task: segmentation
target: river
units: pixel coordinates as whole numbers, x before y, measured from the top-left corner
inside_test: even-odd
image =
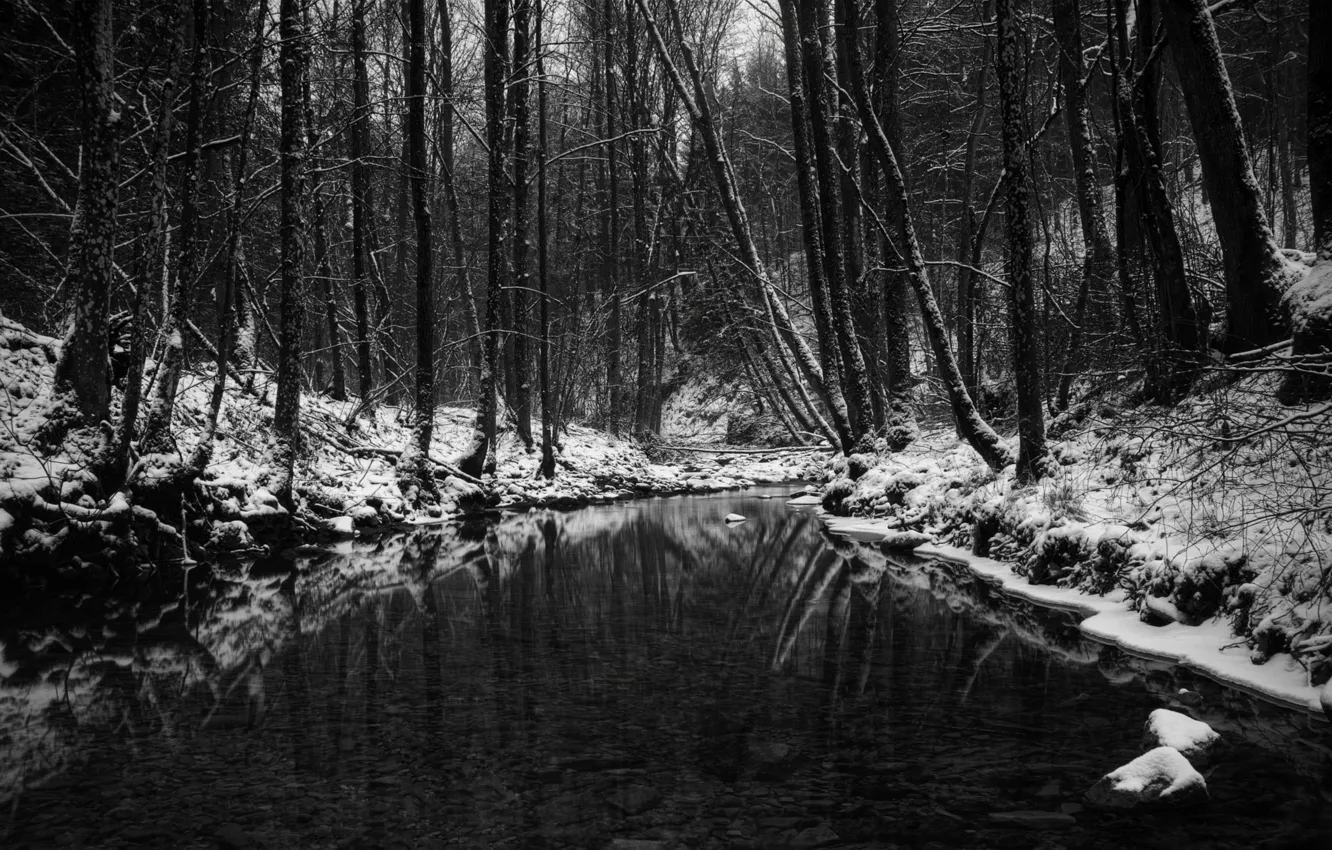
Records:
[[[536,512],[195,568],[147,564],[102,594],[61,595],[35,590],[0,601],[0,847],[535,847],[690,848],[867,847],[1332,847],[1332,750],[1326,724],[1085,640],[1070,615],[1016,603],[955,566],[887,555],[868,545],[826,536],[815,516],[784,505],[790,486],[704,496],[648,499],[568,512]],[[1207,720],[1223,735],[1223,748],[1207,773],[1211,803],[1179,811],[1092,811],[1081,797],[1098,777],[1141,753],[1141,727],[1149,711],[1167,704]],[[1012,829],[989,817],[1010,810],[1066,813],[1058,829]]]

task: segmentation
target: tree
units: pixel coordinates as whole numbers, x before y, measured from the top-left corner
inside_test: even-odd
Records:
[[[276,477],[273,488],[274,495],[290,510],[295,506],[292,481],[294,464],[301,445],[300,424],[300,369],[304,308],[303,304],[304,214],[306,135],[304,126],[303,83],[307,67],[306,35],[300,0],[281,0],[279,18],[280,49],[281,129],[279,143],[280,173],[280,293],[276,388],[274,408],[272,461]]]
[[[1108,237],[1100,200],[1100,188],[1093,156],[1083,75],[1084,71],[1080,0],[1053,0],[1053,15],[1059,50],[1059,79],[1073,168],[1084,251],[1084,262],[1073,319],[1074,325],[1065,354],[1055,402],[1060,410],[1067,408],[1074,372],[1074,359],[1082,342],[1089,298],[1092,292],[1106,292],[1112,284],[1115,267],[1114,250]]]
[[[485,92],[488,154],[487,279],[487,299],[483,343],[484,356],[478,390],[477,421],[471,445],[458,464],[461,470],[473,476],[480,475],[487,466],[492,466],[497,426],[496,381],[500,365],[497,333],[500,327],[500,309],[508,267],[505,239],[509,228],[510,198],[507,169],[506,94],[509,72],[509,0],[489,0],[485,4]]]
[[[56,402],[42,410],[50,417],[38,437],[42,443],[59,444],[71,428],[97,425],[108,420],[111,394],[107,343],[110,282],[113,274],[118,190],[119,136],[121,109],[115,99],[115,68],[113,50],[113,9],[111,0],[76,0],[74,7],[74,48],[80,100],[80,129],[83,142],[83,164],[79,176],[79,196],[72,223],[67,275],[75,294],[73,321],[56,365],[54,391]]]
[[[1227,302],[1227,334],[1221,345],[1230,352],[1265,346],[1281,339],[1288,330],[1288,321],[1280,305],[1286,270],[1270,230],[1252,167],[1232,88],[1206,0],[1161,0],[1161,11],[1198,151],[1222,254],[1225,271]]]
[[[996,17],[998,36],[996,67],[999,82],[1006,184],[1006,226],[1008,238],[1007,271],[1013,368],[1016,384],[1019,447],[1016,469],[1017,481],[1025,483],[1041,478],[1046,454],[1040,350],[1040,341],[1037,337],[1032,262],[1032,237],[1028,211],[1028,186],[1024,94],[1021,84],[1022,64],[1026,53],[1025,36],[1019,29],[1017,0],[996,0]]]
[[[1291,404],[1332,395],[1332,377],[1328,377],[1328,360],[1332,353],[1332,311],[1319,303],[1332,288],[1332,60],[1324,49],[1311,49],[1309,53],[1307,104],[1308,121],[1307,152],[1315,247],[1317,254],[1316,264],[1306,279],[1294,285],[1287,296],[1291,313],[1295,367],[1284,379],[1279,395],[1283,402]],[[1309,0],[1309,45],[1325,45],[1332,36],[1332,4]]]
[[[433,276],[432,220],[428,192],[428,177],[426,169],[425,94],[426,64],[425,49],[426,35],[424,0],[408,0],[409,38],[407,93],[407,120],[408,164],[416,242],[416,355],[412,426],[409,446],[405,447],[398,465],[400,477],[413,480],[403,489],[410,494],[413,488],[431,493],[436,490],[429,455],[434,423],[435,407],[434,332],[435,328]]]
[[[367,0],[352,0],[353,108],[350,133],[352,216],[352,282],[356,328],[356,355],[359,378],[359,392],[362,406],[370,403],[373,386],[367,280],[371,273],[370,232],[374,203],[368,158],[370,145],[370,112],[365,20]]]

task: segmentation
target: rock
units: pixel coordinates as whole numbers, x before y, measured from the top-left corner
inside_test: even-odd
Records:
[[[726,516],[724,521],[728,523],[739,523],[745,521],[746,517],[735,513],[731,513]]]
[[[212,529],[208,547],[220,551],[231,551],[250,548],[254,545],[248,526],[244,521],[238,519],[230,521],[215,523]]]
[[[1043,811],[1013,811],[1009,812],[991,813],[988,820],[993,824],[1021,827],[1031,829],[1065,829],[1075,825],[1076,821],[1071,815],[1063,813]]]
[[[925,544],[933,542],[933,538],[929,535],[917,532],[891,532],[884,535],[878,545],[883,549],[912,549]]]
[[[661,794],[655,788],[639,785],[632,785],[622,789],[612,796],[608,802],[613,807],[630,816],[642,813],[656,806],[661,801]]]
[[[1320,703],[1324,713],[1330,722],[1332,719],[1332,678],[1322,686],[1319,696]]]
[[[666,843],[662,841],[654,840],[636,839],[614,838],[609,845],[609,850],[664,850]]]
[[[827,824],[820,824],[799,832],[791,841],[789,846],[798,850],[821,847],[839,841],[839,836]]]
[[[355,533],[355,522],[354,518],[348,515],[344,515],[325,520],[323,523],[323,528],[326,533],[338,537],[353,537]]]
[[[233,822],[228,822],[220,825],[215,829],[214,836],[220,850],[247,850],[251,845],[249,837],[239,825]]]
[[[1205,780],[1181,753],[1173,748],[1162,746],[1154,749],[1106,775],[1087,792],[1086,799],[1090,804],[1106,808],[1131,808],[1141,803],[1155,803],[1179,805],[1208,798]]]
[[[1219,735],[1207,724],[1171,710],[1162,708],[1152,711],[1144,726],[1142,745],[1145,750],[1163,746],[1174,748],[1195,765],[1204,764],[1210,751],[1219,739]]]

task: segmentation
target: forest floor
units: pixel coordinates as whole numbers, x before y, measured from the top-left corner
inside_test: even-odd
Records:
[[[291,518],[269,489],[274,475],[269,457],[274,388],[272,375],[259,373],[247,388],[228,383],[210,462],[185,495],[179,514],[133,507],[142,537],[154,537],[153,526],[169,535],[178,553],[182,520],[188,549],[202,544],[212,552],[256,549],[255,534],[269,530],[295,531],[305,537],[349,537],[407,525],[442,521],[487,510],[518,510],[534,507],[573,507],[639,496],[710,492],[802,478],[818,470],[826,449],[694,453],[665,451],[675,462],[654,463],[639,443],[572,423],[561,433],[554,481],[538,478],[539,449],[527,449],[507,422],[499,432],[495,472],[469,481],[449,465],[472,443],[475,412],[455,405],[437,408],[431,452],[440,498],[418,504],[403,495],[394,466],[411,433],[407,412],[387,404],[353,415],[356,403],[303,393],[301,419],[305,443],[295,469],[296,516]],[[80,440],[70,439],[55,453],[33,449],[33,416],[24,414],[49,390],[60,343],[0,317],[0,551],[18,560],[58,563],[99,549],[86,538],[101,525],[102,543],[127,532],[124,525],[109,521],[135,503],[134,491],[147,492],[177,473],[203,436],[213,381],[211,369],[183,375],[171,425],[177,452],[143,456],[138,474],[121,496],[100,493]],[[161,540],[139,539],[129,547],[135,554],[160,553]],[[60,522],[62,513],[84,522]]]
[[[1332,678],[1332,441],[1332,404],[1284,407],[1273,401],[1280,371],[1258,365],[1245,370],[1210,370],[1185,400],[1171,408],[1139,402],[1140,381],[1124,374],[1113,387],[1075,405],[1050,425],[1053,474],[1032,485],[1018,485],[1012,465],[996,475],[950,430],[933,430],[895,456],[838,458],[828,462],[822,505],[831,514],[871,521],[832,520],[833,526],[875,541],[904,532],[922,532],[939,545],[922,551],[967,561],[979,572],[1025,596],[1099,615],[1085,622],[1083,630],[1137,651],[1173,659],[1289,703],[1319,709],[1318,687]],[[919,541],[897,537],[906,546]]]

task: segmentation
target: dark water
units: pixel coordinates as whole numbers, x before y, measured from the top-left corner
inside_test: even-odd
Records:
[[[662,847],[1332,847],[1328,726],[1082,640],[1066,616],[1012,603],[945,564],[890,561],[871,547],[824,538],[816,519],[755,495],[772,489],[509,517],[498,524],[440,528],[341,549],[189,571],[164,566],[122,581],[113,597],[14,596],[0,603],[0,847]],[[1190,811],[1101,813],[1079,808],[1084,792],[1100,775],[1140,754],[1141,725],[1149,710],[1168,704],[1202,717],[1221,732],[1226,746],[1208,777],[1213,801]],[[1074,826],[1040,831],[995,826],[988,815],[1013,810],[1069,811]],[[733,528],[720,522],[732,510],[750,518]]]

